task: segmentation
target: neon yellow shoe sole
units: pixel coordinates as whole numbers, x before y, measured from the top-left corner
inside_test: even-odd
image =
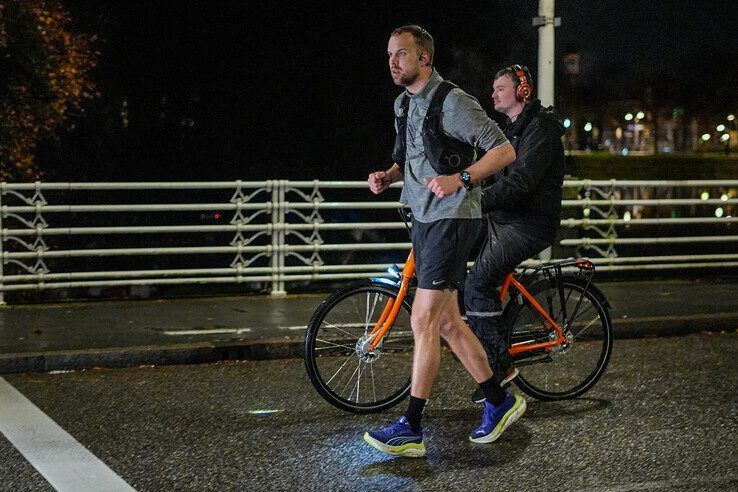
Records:
[[[378,450],[393,456],[398,456],[418,458],[425,456],[425,448],[424,443],[410,443],[394,446],[383,443],[370,436],[367,431],[364,435],[364,440],[373,447]]]
[[[525,399],[519,395],[515,395],[515,403],[504,415],[500,420],[500,421],[490,433],[484,436],[476,438],[469,436],[469,441],[476,443],[488,443],[493,442],[499,438],[506,429],[520,418],[525,413],[527,406]]]

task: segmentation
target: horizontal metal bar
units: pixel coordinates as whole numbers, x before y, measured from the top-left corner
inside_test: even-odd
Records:
[[[574,219],[570,218],[561,220],[560,225],[563,227],[570,227],[594,225],[655,225],[695,224],[706,223],[729,223],[738,222],[738,217],[691,217],[689,218],[660,218],[630,219],[626,220],[621,218],[591,219]]]
[[[723,200],[718,198],[714,199],[703,200],[699,198],[691,199],[614,199],[592,199],[562,200],[562,207],[568,207],[609,206],[652,205],[656,206],[679,205],[709,205],[738,204],[738,199],[733,199]]]
[[[0,285],[0,291],[37,290],[42,290],[58,288],[71,288],[134,285],[170,285],[230,283],[261,282],[270,282],[276,280],[285,282],[317,280],[336,280],[375,277],[388,277],[387,271],[375,271],[373,272],[363,272],[331,274],[291,275],[207,277],[199,278],[169,279],[139,279],[100,281],[60,282],[10,285]],[[598,266],[597,269],[603,271],[634,270],[652,270],[698,268],[733,267],[738,266],[738,262],[715,262],[713,263],[687,263],[640,265],[608,265]],[[563,269],[567,271],[577,271],[576,267]]]
[[[710,262],[708,263],[683,263],[642,265],[607,265],[597,266],[597,271],[613,271],[636,270],[655,270],[678,269],[701,268],[712,268],[719,267],[723,268],[730,267],[738,267],[738,262]]]
[[[673,255],[651,256],[625,257],[624,256],[596,258],[582,257],[596,265],[631,263],[641,263],[686,262],[712,260],[716,261],[723,260],[738,260],[738,254],[711,254],[699,255]],[[545,262],[536,258],[523,261],[520,266],[524,267],[537,266]]]
[[[259,203],[217,203],[173,204],[137,204],[115,205],[48,205],[26,206],[11,206],[3,205],[1,209],[4,216],[10,213],[24,213],[28,212],[55,213],[107,212],[134,212],[149,211],[153,212],[186,211],[214,210],[218,211],[229,210],[270,210],[274,208],[272,202],[263,202]]]
[[[1,229],[0,234],[7,240],[9,236],[33,236],[103,234],[136,234],[185,233],[240,232],[305,231],[354,230],[380,230],[403,229],[407,226],[404,222],[365,222],[361,223],[327,223],[293,224],[284,223],[272,224],[241,224],[211,225],[114,227],[51,228]],[[562,227],[569,227],[603,225],[656,225],[733,223],[738,221],[738,217],[697,217],[695,218],[661,218],[631,219],[627,220],[615,218],[609,219],[562,219],[560,223]]]
[[[191,276],[204,275],[229,275],[238,272],[238,268],[209,268],[207,269],[180,269],[146,270],[102,271],[54,273],[45,273],[41,272],[33,274],[9,275],[0,276],[0,281],[4,282],[35,281],[93,279],[96,278],[137,278]],[[348,264],[346,265],[316,265],[273,267],[245,267],[239,270],[241,275],[254,275],[258,274],[320,272],[371,271],[380,270],[385,271],[394,264]],[[402,268],[405,264],[396,264],[397,268]]]
[[[719,242],[738,242],[738,236],[695,236],[693,237],[671,237],[649,238],[595,238],[563,239],[558,243],[563,246],[574,246],[594,244],[658,244],[662,243],[666,244],[670,243]]]
[[[228,275],[238,271],[238,268],[210,268],[206,269],[190,269],[103,271],[56,273],[43,273],[0,276],[0,281],[7,283],[26,281],[48,281],[89,279],[102,278],[134,278],[167,277],[207,275]],[[378,271],[386,272],[387,268],[394,265],[401,269],[405,264],[388,264],[381,264],[312,265],[275,267],[245,267],[241,269],[240,275],[248,275],[269,274],[273,272],[277,274],[286,274],[310,272],[324,273],[335,272],[355,272]],[[738,260],[738,254],[715,254],[711,255],[679,255],[632,257],[594,258],[586,258],[591,262],[597,265],[635,263],[692,262],[710,260],[716,261],[733,260]],[[543,261],[530,259],[523,262],[520,267],[539,266]],[[467,269],[472,266],[474,262],[468,262]]]
[[[283,230],[287,231],[338,230],[362,230],[405,229],[405,222],[396,222],[340,223],[314,223],[307,224],[291,224],[287,223],[267,224],[239,224],[167,226],[106,227],[68,228],[44,228],[40,227],[23,229],[2,229],[0,233],[4,236],[68,235],[101,234],[121,234],[134,233],[138,234],[153,233],[185,233],[190,232],[194,233],[205,232],[257,232],[264,231],[269,232]]]
[[[723,187],[738,186],[738,180],[565,180],[563,186],[566,187],[586,187],[590,186],[597,187],[608,187],[612,186],[623,187],[633,187],[637,186],[642,187]]]
[[[365,209],[395,209],[404,205],[398,202],[285,202],[281,204],[274,204],[270,202],[254,203],[214,203],[192,204],[138,204],[116,205],[54,205],[14,206],[3,205],[1,210],[4,215],[11,213],[71,213],[94,212],[139,212],[144,211],[157,212],[214,210],[218,211],[233,210],[271,210],[275,208],[281,208],[288,212],[292,210]],[[644,205],[664,206],[671,205],[711,205],[738,204],[738,199],[723,200],[718,198],[705,200],[697,199],[630,199],[592,200],[588,199],[568,200],[562,200],[562,207],[617,206]]]
[[[87,182],[54,183],[50,182],[24,183],[0,183],[0,191],[4,192],[10,190],[16,191],[29,190],[124,190],[151,189],[212,189],[235,188],[260,188],[276,186],[279,180],[268,180],[266,181],[223,181],[201,182]]]
[[[88,257],[168,255],[184,254],[257,253],[262,252],[271,253],[276,251],[289,252],[338,251],[409,249],[412,243],[371,243],[337,244],[286,245],[275,247],[271,245],[247,246],[217,246],[195,247],[145,248],[127,248],[91,249],[44,251],[40,249],[35,251],[23,252],[2,252],[3,259],[35,258]]]
[[[330,188],[353,189],[360,188],[369,190],[367,181],[320,181],[316,180],[314,181],[287,181],[283,184],[288,188],[313,188],[317,187],[322,188]],[[403,182],[401,181],[390,185],[391,188],[400,188],[403,186]]]
[[[32,284],[4,285],[0,286],[0,291],[37,290],[43,290],[57,288],[73,288],[107,286],[138,285],[168,285],[234,283],[257,282],[271,282],[275,280],[286,281],[331,280],[350,279],[372,277],[388,277],[388,272],[375,271],[377,272],[364,272],[324,275],[320,274],[308,275],[293,275],[247,276],[241,277],[235,276],[174,279],[141,279],[98,281],[59,282]]]
[[[254,188],[273,187],[279,185],[295,188],[368,188],[367,181],[322,181],[318,180],[306,181],[273,180],[259,181],[238,181],[181,182],[72,182],[0,183],[0,191],[12,190],[16,191],[31,190],[99,190],[174,189],[203,189],[242,188]],[[738,180],[564,180],[563,187],[586,187],[591,186],[598,187],[619,186],[624,187],[635,186],[658,187],[705,187],[738,186]],[[403,182],[393,183],[392,188],[400,188]]]

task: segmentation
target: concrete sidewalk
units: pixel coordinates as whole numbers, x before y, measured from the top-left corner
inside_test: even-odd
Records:
[[[12,306],[0,308],[0,374],[93,368],[209,362],[232,359],[261,359],[299,357],[306,325],[313,311],[327,294],[306,294],[275,298],[264,296],[229,297],[162,300],[141,300]],[[616,338],[678,335],[703,331],[735,331],[738,327],[738,280],[723,280],[697,281],[639,281],[597,283],[611,302]]]

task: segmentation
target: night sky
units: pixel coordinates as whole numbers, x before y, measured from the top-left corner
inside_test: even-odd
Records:
[[[304,179],[364,179],[368,172],[388,165],[393,136],[391,103],[400,90],[392,84],[386,64],[386,43],[392,29],[406,23],[419,23],[436,38],[436,65],[440,73],[480,99],[484,108],[493,113],[488,101],[492,74],[513,61],[537,67],[537,31],[531,27],[531,17],[537,15],[537,1],[472,1],[449,7],[450,2],[323,2],[97,1],[65,0],[79,30],[99,34],[100,63],[95,78],[102,96],[92,104],[78,128],[47,148],[38,161],[50,180],[249,180],[275,178]],[[622,82],[662,71],[677,79],[686,72],[700,71],[699,55],[707,50],[719,61],[705,71],[736,77],[738,1],[556,1],[556,15],[562,17],[562,26],[556,29],[558,58],[569,46],[581,52],[582,77],[609,69]],[[121,125],[120,110],[124,100],[128,105],[128,127]]]

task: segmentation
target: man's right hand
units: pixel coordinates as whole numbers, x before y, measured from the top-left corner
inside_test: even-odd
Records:
[[[387,189],[392,183],[392,179],[388,172],[383,171],[374,172],[368,175],[368,182],[370,190],[375,194],[379,194]]]

